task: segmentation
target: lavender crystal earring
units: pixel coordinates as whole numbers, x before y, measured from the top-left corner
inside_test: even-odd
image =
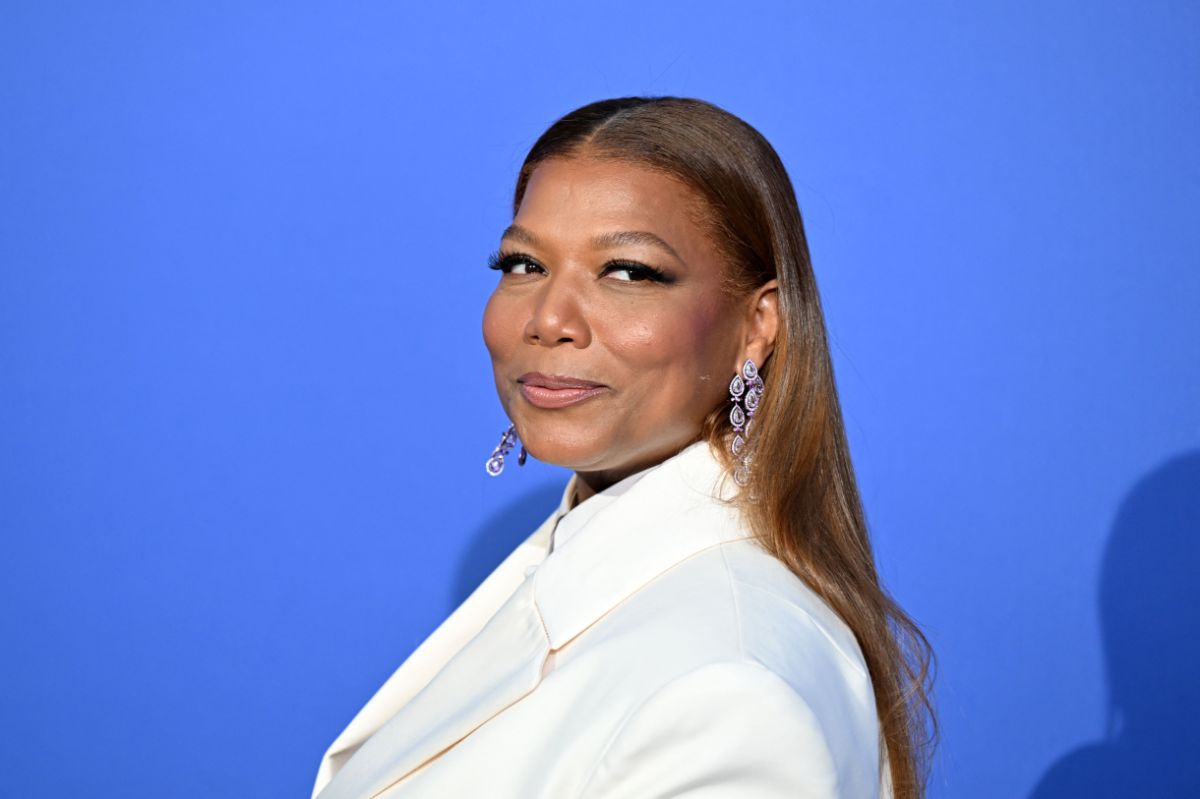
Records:
[[[515,425],[511,424],[502,435],[500,442],[491,454],[485,465],[487,473],[493,477],[500,475],[504,467],[504,459],[511,451],[517,440]],[[523,443],[518,456],[518,465],[523,466],[526,460],[527,453]]]
[[[729,414],[729,418],[733,428],[734,436],[730,445],[730,450],[737,463],[733,473],[734,480],[740,486],[744,486],[748,483],[752,458],[748,450],[748,441],[752,419],[761,402],[764,384],[753,361],[748,358],[742,366],[741,373],[735,375],[729,386],[730,400],[733,404]]]

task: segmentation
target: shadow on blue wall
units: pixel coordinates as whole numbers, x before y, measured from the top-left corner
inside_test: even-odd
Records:
[[[1197,732],[1200,709],[1200,676],[1197,671],[1200,576],[1200,451],[1173,458],[1138,482],[1122,503],[1103,559],[1099,603],[1108,686],[1106,737],[1067,753],[1051,766],[1032,793],[1031,799],[1075,799],[1079,797],[1193,797],[1200,788],[1200,736]],[[1054,675],[1058,679],[1070,679],[1070,675]]]
[[[558,505],[563,494],[564,484],[545,483],[521,493],[485,520],[470,538],[454,579],[450,599],[450,610],[455,609],[504,559],[518,545],[534,532],[537,528]]]

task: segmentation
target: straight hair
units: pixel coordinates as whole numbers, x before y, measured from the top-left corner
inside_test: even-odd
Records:
[[[536,165],[551,158],[593,157],[619,160],[660,171],[692,188],[704,202],[692,209],[726,262],[726,289],[732,297],[744,296],[771,279],[777,279],[780,324],[773,352],[758,369],[766,386],[747,445],[753,462],[749,481],[736,500],[760,543],[827,602],[854,633],[870,673],[880,726],[880,779],[890,782],[895,799],[923,799],[938,728],[932,697],[934,653],[924,633],[880,584],[846,436],[827,338],[825,322],[796,194],[784,165],[771,144],[750,124],[712,103],[692,98],[660,96],[614,98],[587,104],[559,118],[535,141],[519,172],[512,204],[514,218]],[[725,403],[708,414],[701,433],[733,469],[726,443],[733,434]]]

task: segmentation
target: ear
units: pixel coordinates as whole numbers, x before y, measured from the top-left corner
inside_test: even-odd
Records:
[[[761,366],[773,351],[779,328],[778,287],[778,279],[772,279],[756,289],[747,301],[747,311],[743,359],[749,357],[756,365]]]

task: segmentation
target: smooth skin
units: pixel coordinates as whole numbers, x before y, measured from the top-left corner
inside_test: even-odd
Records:
[[[691,211],[701,200],[691,188],[662,172],[616,160],[579,155],[546,160],[534,169],[516,217],[501,239],[501,276],[484,312],[483,335],[491,356],[499,399],[527,451],[539,460],[572,469],[578,476],[574,505],[641,469],[661,462],[698,438],[704,417],[728,398],[728,384],[747,357],[760,366],[772,351],[778,327],[777,281],[773,280],[737,299],[721,288],[727,266]],[[553,409],[536,407],[522,394],[519,378],[530,372],[579,378],[603,384],[606,388],[580,403]],[[643,267],[662,272],[661,281]],[[653,237],[610,234],[651,233]]]

